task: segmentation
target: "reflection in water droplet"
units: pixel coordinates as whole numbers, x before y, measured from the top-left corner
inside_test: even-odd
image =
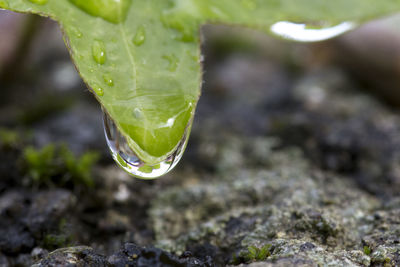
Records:
[[[93,91],[99,96],[103,96],[104,94],[104,90],[98,85],[96,84],[92,86]]]
[[[106,51],[104,42],[99,40],[95,40],[92,46],[92,52],[94,60],[99,64],[104,64],[106,60]]]
[[[43,5],[47,3],[49,1],[47,0],[28,0],[31,2],[35,4]]]
[[[133,43],[137,46],[141,46],[145,41],[146,35],[145,28],[143,26],[139,26],[139,27],[133,39]]]
[[[114,86],[114,82],[112,78],[112,77],[107,74],[103,75],[104,82],[109,86],[111,87]]]
[[[187,143],[188,137],[186,133],[178,145],[175,151],[162,162],[153,165],[149,165],[139,159],[135,153],[131,150],[122,134],[118,130],[112,119],[103,111],[103,118],[105,134],[107,143],[112,154],[113,159],[127,172],[139,178],[146,179],[153,179],[162,176],[174,168],[179,161],[183,154],[184,149]]]
[[[276,23],[271,26],[271,32],[286,39],[303,42],[310,42],[321,41],[335,37],[341,34],[351,30],[355,28],[356,24],[352,22],[344,22],[335,26],[331,27],[324,28],[318,29],[308,29],[306,24],[299,24],[286,21],[282,21]]]

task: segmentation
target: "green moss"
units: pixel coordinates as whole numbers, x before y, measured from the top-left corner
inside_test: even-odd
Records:
[[[99,158],[99,154],[96,152],[87,152],[79,158],[75,157],[71,151],[64,146],[60,151],[60,155],[64,162],[68,173],[70,174],[72,179],[75,184],[82,184],[90,187],[94,186],[94,182],[91,174],[92,166],[97,162]]]
[[[20,138],[19,134],[15,131],[4,128],[0,128],[0,144],[4,146],[8,146],[9,147],[14,146],[20,142]]]
[[[370,255],[371,254],[371,250],[369,246],[364,246],[363,248],[364,252],[366,255]]]
[[[44,248],[52,250],[57,248],[64,247],[68,246],[70,239],[71,238],[66,235],[62,234],[49,234],[45,235],[43,240],[43,244],[42,244]]]
[[[91,187],[95,184],[91,175],[92,166],[96,163],[99,158],[99,154],[96,152],[87,152],[80,157],[76,157],[66,146],[57,147],[51,144],[39,149],[28,147],[23,151],[27,175],[31,178],[32,184],[39,185],[60,185],[62,186],[70,184],[74,187],[78,185],[83,185],[87,187]]]
[[[256,246],[249,246],[246,251],[240,252],[239,255],[233,255],[233,259],[232,259],[231,263],[235,265],[238,265],[242,263],[256,262],[259,261],[265,261],[271,254],[270,250],[272,245],[270,244],[266,244],[260,248]]]
[[[34,183],[42,183],[46,184],[50,182],[52,176],[53,176],[57,173],[58,169],[57,162],[53,159],[55,159],[55,149],[54,145],[48,145],[39,150],[32,147],[27,147],[23,152],[27,167],[27,173],[30,177]]]

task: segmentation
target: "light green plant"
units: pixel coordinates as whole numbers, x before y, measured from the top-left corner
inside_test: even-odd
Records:
[[[265,261],[270,255],[271,257],[271,251],[270,251],[272,246],[271,244],[267,244],[261,247],[253,246],[254,245],[247,247],[247,251],[243,251],[238,254],[240,255],[234,255],[233,257],[232,264],[237,265],[241,263],[247,263],[259,261]]]
[[[38,185],[64,185],[71,182],[73,186],[82,185],[89,187],[94,186],[94,181],[91,174],[92,168],[99,158],[99,154],[96,152],[87,152],[79,157],[75,156],[66,146],[57,147],[51,144],[39,149],[28,147],[24,150],[24,163],[25,161],[27,175],[31,178],[33,184]]]

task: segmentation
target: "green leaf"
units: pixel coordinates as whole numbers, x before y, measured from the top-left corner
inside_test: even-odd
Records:
[[[92,89],[103,108],[114,121],[132,149],[144,162],[154,165],[166,159],[176,148],[192,121],[196,104],[200,95],[201,75],[199,40],[199,30],[201,25],[207,23],[222,23],[236,25],[246,25],[269,33],[272,24],[281,21],[305,22],[317,25],[334,25],[344,21],[360,22],[400,10],[400,0],[265,0],[95,0],[0,0],[0,7],[20,12],[33,13],[50,17],[60,23],[65,35],[65,39],[73,60],[86,84]]]

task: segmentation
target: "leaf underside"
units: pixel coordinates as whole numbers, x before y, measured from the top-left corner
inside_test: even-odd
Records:
[[[19,12],[39,14],[58,21],[65,35],[65,39],[73,60],[86,84],[91,88],[103,108],[115,122],[120,132],[125,136],[129,145],[145,163],[154,164],[164,160],[176,147],[192,121],[201,86],[201,69],[199,41],[199,27],[206,23],[222,23],[232,25],[242,25],[269,32],[271,25],[279,21],[314,23],[318,25],[334,25],[344,21],[361,22],[400,10],[400,0],[265,0],[6,0],[0,0],[0,7]]]

